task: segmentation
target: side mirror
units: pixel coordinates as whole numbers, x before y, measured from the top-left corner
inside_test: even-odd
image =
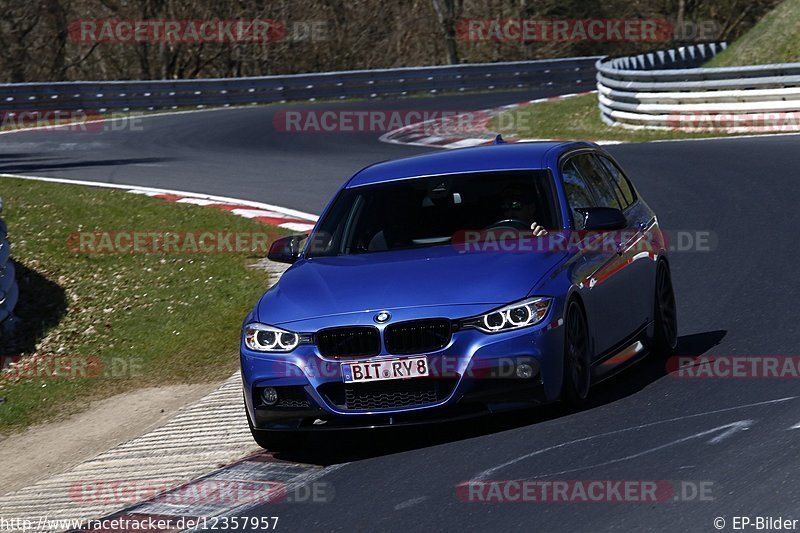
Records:
[[[299,256],[301,249],[301,242],[309,236],[304,235],[292,235],[278,239],[271,244],[268,254],[269,261],[292,264],[296,262]]]
[[[574,210],[584,215],[584,230],[612,230],[623,229],[627,225],[627,221],[623,213],[619,209],[603,207],[594,207],[590,208],[578,208]]]

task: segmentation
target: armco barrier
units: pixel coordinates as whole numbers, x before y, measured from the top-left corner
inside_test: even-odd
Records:
[[[169,109],[189,107],[242,105],[304,100],[368,98],[426,93],[449,93],[555,87],[582,89],[594,87],[596,56],[531,61],[334,72],[243,78],[183,80],[25,83],[19,84],[0,84],[0,112],[51,110],[69,111],[82,110],[94,112]]]
[[[628,57],[604,58],[597,62],[597,82],[599,105],[602,119],[606,124],[632,128],[677,129],[692,131],[719,129],[734,131],[797,131],[800,126],[800,63],[714,68],[699,67],[727,46],[725,42],[700,44]]]

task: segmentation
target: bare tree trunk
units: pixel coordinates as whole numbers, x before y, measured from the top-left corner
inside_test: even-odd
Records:
[[[665,47],[664,43],[567,41],[540,39],[517,42],[489,36],[461,42],[459,20],[547,19],[601,17],[622,18],[639,17],[670,18],[678,29],[705,21],[716,21],[725,40],[736,38],[780,0],[406,0],[402,2],[371,0],[0,0],[0,82],[106,79],[199,78],[425,65],[440,63],[503,61],[580,55],[637,53]],[[151,42],[129,39],[125,42],[97,42],[89,35],[85,42],[68,33],[72,22],[92,20],[245,20],[268,19],[284,25],[285,37],[279,30],[269,42]],[[320,31],[309,37],[310,24],[318,24]]]
[[[68,27],[67,16],[63,6],[59,0],[49,0],[46,5],[49,20],[53,30],[55,39],[55,50],[53,59],[50,68],[49,79],[53,81],[65,81],[67,67],[66,60],[66,51],[68,36]]]
[[[445,38],[445,44],[448,61],[451,64],[458,64],[459,62],[455,31],[456,18],[455,9],[455,0],[432,0],[433,7],[436,13],[438,21]]]

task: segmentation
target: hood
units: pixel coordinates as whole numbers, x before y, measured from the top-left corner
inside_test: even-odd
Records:
[[[278,283],[264,294],[257,307],[258,320],[272,325],[317,317],[363,311],[443,305],[478,304],[504,304],[524,298],[545,275],[567,256],[562,252],[534,253],[461,253],[452,246],[333,257],[323,257],[300,261],[285,272]]]

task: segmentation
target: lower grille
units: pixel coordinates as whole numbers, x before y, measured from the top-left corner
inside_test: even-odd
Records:
[[[414,379],[394,380],[370,383],[349,384],[339,383],[329,383],[320,386],[319,390],[332,403],[338,407],[350,410],[377,410],[421,406],[435,403],[445,400],[452,392],[457,380],[453,379],[418,378]]]
[[[388,326],[384,332],[384,336],[387,352],[394,354],[417,354],[439,350],[449,344],[452,332],[450,320],[445,319],[423,319],[396,323]]]
[[[263,388],[255,388],[255,404],[257,407],[268,408],[300,409],[311,408],[311,404],[303,386],[280,386],[276,388],[278,400],[274,405],[265,405],[261,397]]]
[[[306,399],[279,399],[275,407],[286,408],[304,409],[310,407],[310,402]]]
[[[436,403],[437,395],[434,387],[394,387],[390,391],[383,387],[369,390],[364,390],[363,385],[345,386],[345,405],[347,409],[356,410],[383,409],[414,406]]]
[[[376,327],[369,326],[354,326],[323,329],[314,336],[321,356],[340,359],[366,357],[378,355],[381,349],[380,335]]]

